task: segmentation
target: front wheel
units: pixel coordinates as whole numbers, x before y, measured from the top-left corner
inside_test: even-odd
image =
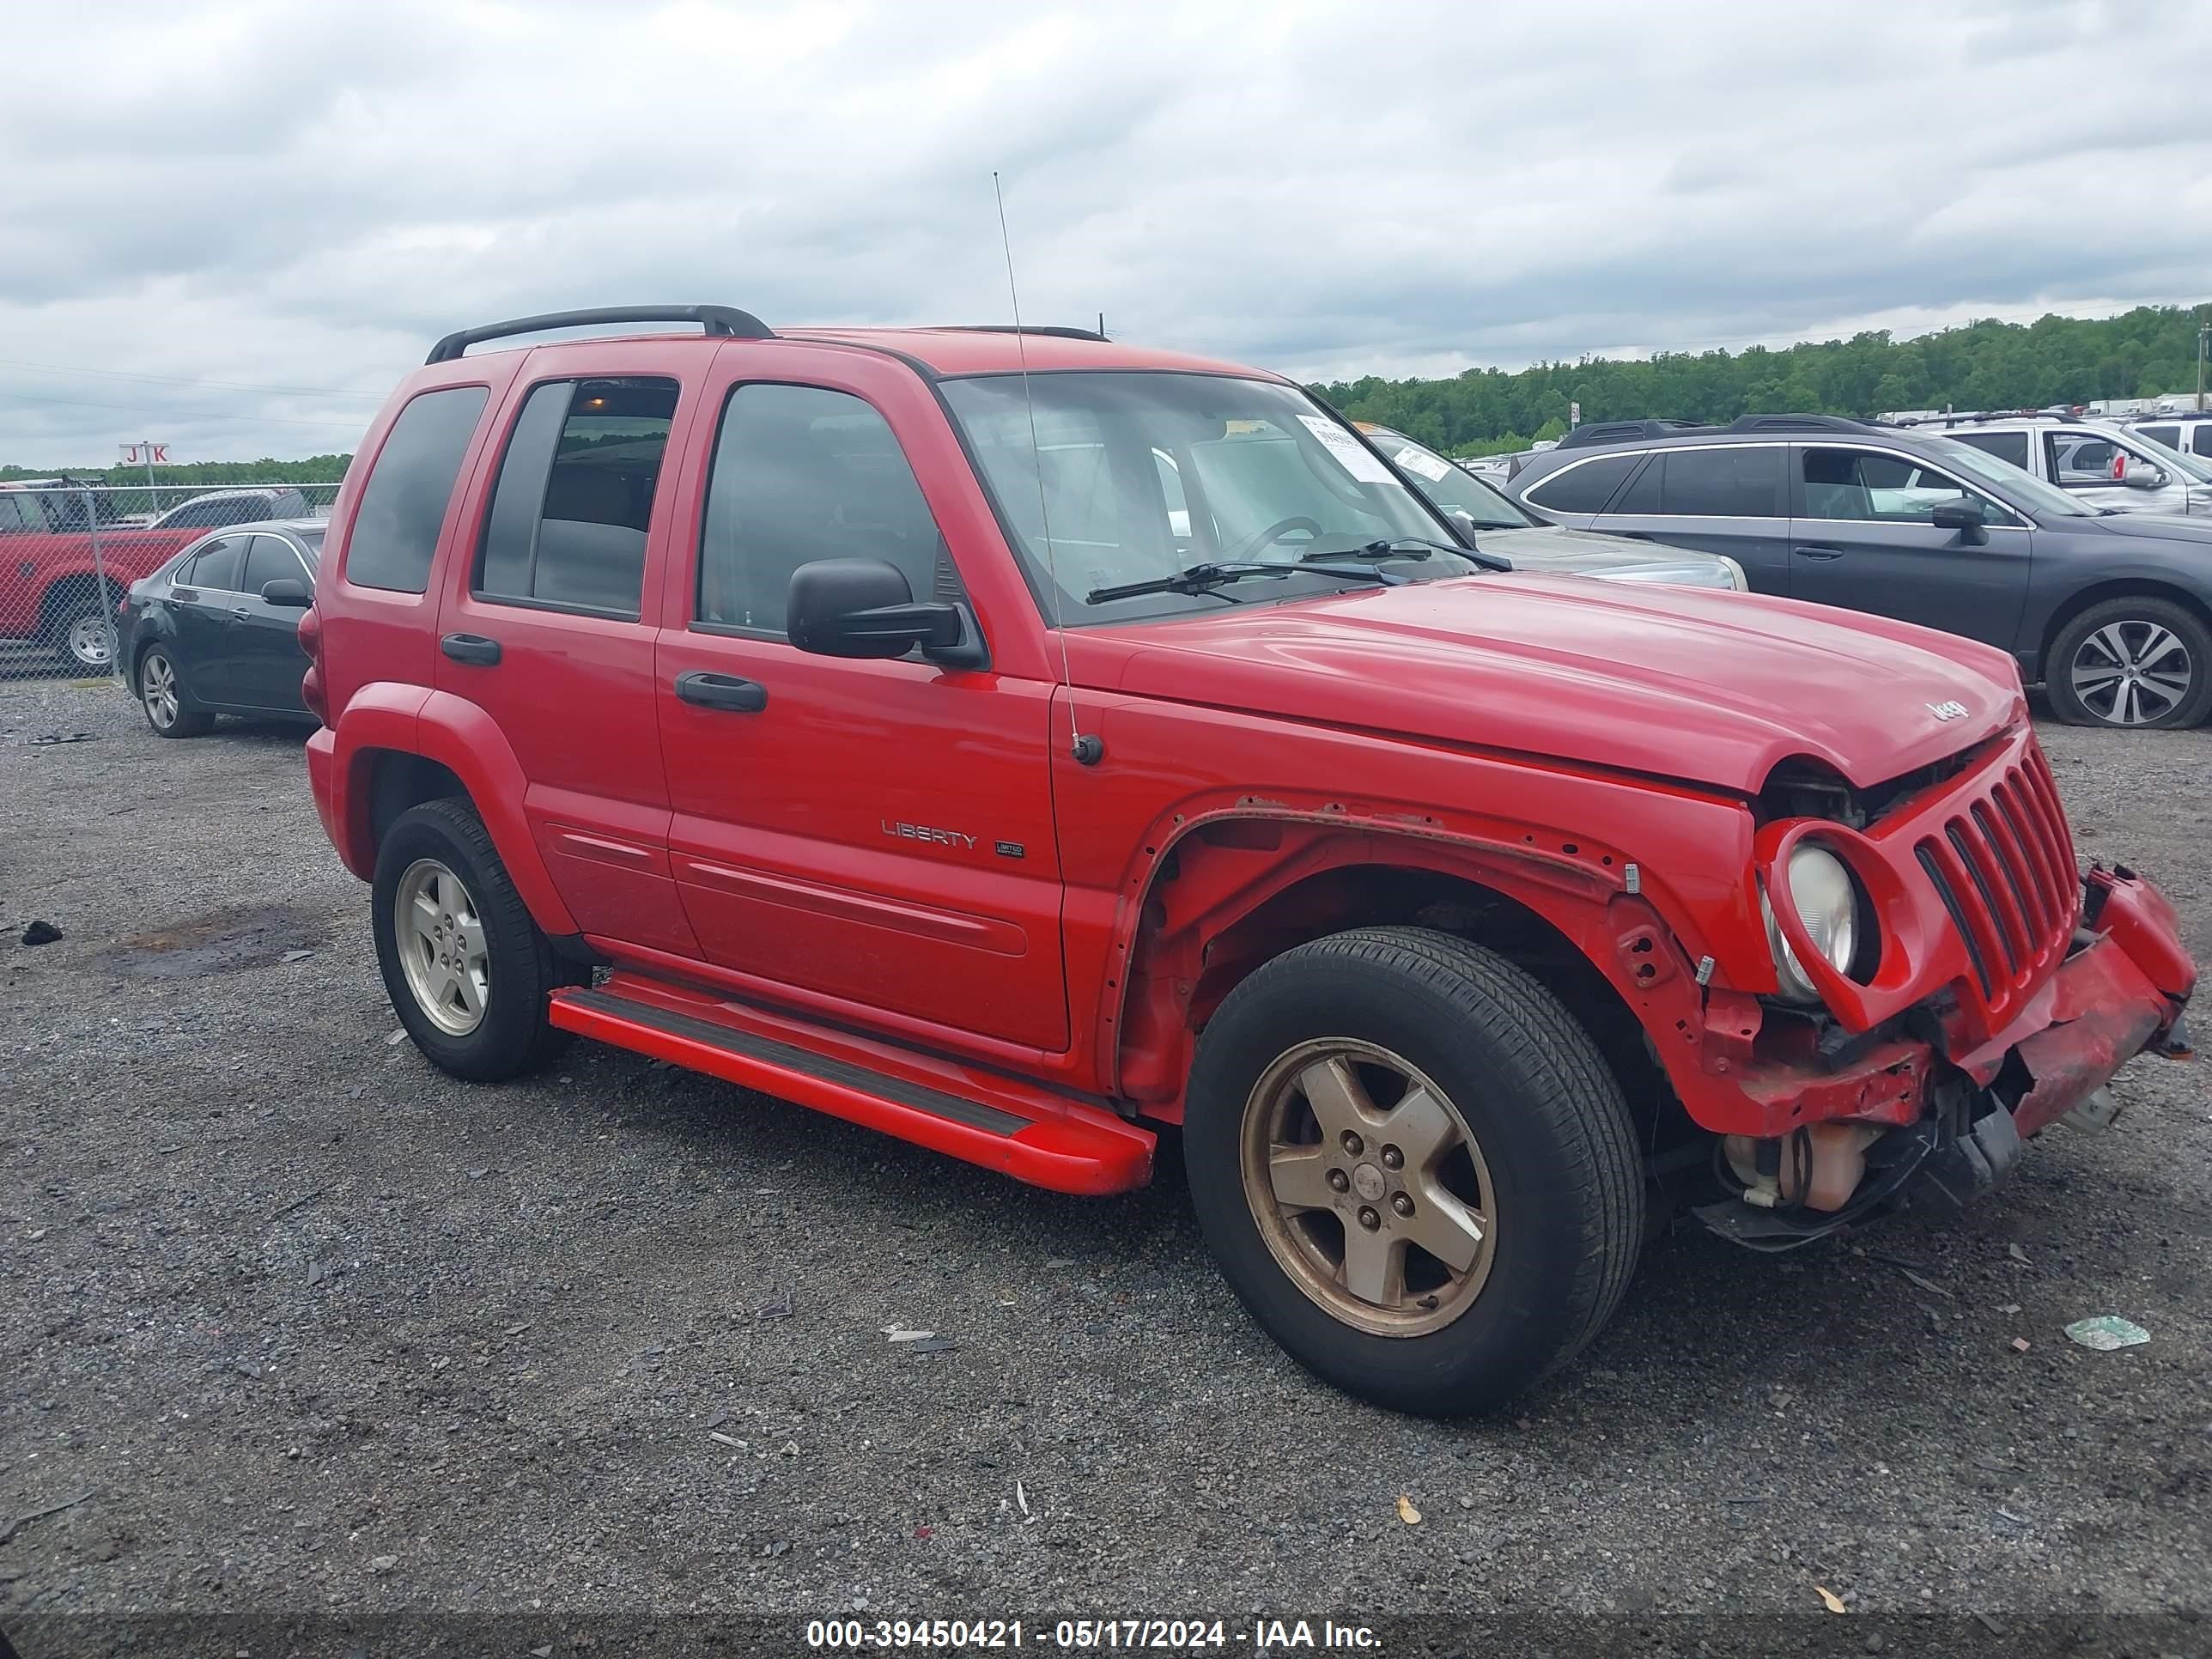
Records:
[[[1255,1318],[1297,1359],[1328,1382],[1382,1406],[1455,1416],[1499,1407],[1581,1350],[1613,1311],[1633,1268],[1641,1240],[1644,1187],[1633,1133],[1617,1085],[1589,1036],[1550,992],[1503,957],[1449,934],[1395,927],[1335,934],[1285,952],[1239,985],[1206,1027],[1191,1079],[1184,1133],[1193,1205],[1224,1275]]]
[[[575,976],[555,957],[506,871],[481,820],[465,800],[444,798],[412,807],[395,819],[379,848],[373,886],[374,934],[380,965],[395,1012],[419,1049],[442,1070],[471,1081],[497,1081],[543,1064],[563,1037],[547,1019],[547,995]]]
[[[2069,724],[2128,728],[2174,728],[2197,726],[2212,706],[2212,631],[2191,611],[2174,601],[2148,597],[2124,597],[2092,605],[2058,632],[2044,672],[2053,714]]]

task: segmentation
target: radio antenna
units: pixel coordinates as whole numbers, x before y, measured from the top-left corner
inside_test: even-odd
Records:
[[[992,177],[1006,268],[1021,381],[1032,449],[1032,466],[1036,478],[1041,528],[1045,544],[1048,582],[1052,590],[1053,625],[1060,652],[1062,688],[1068,704],[1072,757],[1081,765],[1095,765],[1103,757],[1103,741],[1096,736],[1081,733],[1062,614],[1062,591],[1057,579],[1055,544],[1049,528],[1046,488],[1017,287],[1000,175],[994,168]]]

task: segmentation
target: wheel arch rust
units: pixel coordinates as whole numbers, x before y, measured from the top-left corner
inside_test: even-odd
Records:
[[[1404,921],[1453,904],[1510,921],[1516,945],[1534,940],[1562,947],[1599,977],[1620,1012],[1655,1039],[1674,1032],[1684,1052],[1662,1057],[1669,1075],[1698,1069],[1705,1001],[1690,951],[1649,893],[1632,891],[1631,862],[1620,848],[1522,831],[1517,840],[1468,835],[1425,815],[1357,815],[1337,804],[1316,809],[1247,797],[1206,810],[1176,812],[1158,829],[1123,887],[1095,1041],[1111,1069],[1110,1088],[1151,1115],[1178,1121],[1196,1035],[1223,998],[1264,961],[1311,938],[1381,920]]]

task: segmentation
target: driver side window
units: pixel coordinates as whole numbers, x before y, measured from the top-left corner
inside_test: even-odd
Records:
[[[1980,504],[1985,525],[2014,526],[2021,521],[2008,507],[1933,468],[1880,452],[1809,447],[1802,453],[1803,514],[1807,519],[1844,521],[1927,524],[1935,507],[1963,500]]]
[[[703,625],[783,636],[791,574],[800,565],[817,560],[854,557],[885,560],[902,572],[916,600],[958,599],[957,575],[909,464],[884,418],[862,398],[826,388],[779,383],[750,383],[735,387],[726,404],[709,478],[698,566],[696,617]]]

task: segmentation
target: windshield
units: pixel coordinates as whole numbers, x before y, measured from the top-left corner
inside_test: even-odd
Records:
[[[319,568],[320,555],[325,534],[325,527],[301,527],[292,533],[306,552],[311,569]]]
[[[1206,374],[1143,372],[1048,372],[1027,377],[1033,414],[1019,374],[948,380],[941,389],[992,491],[1048,617],[1075,627],[1341,592],[1343,580],[1296,568],[1299,560],[1334,553],[1357,556],[1379,541],[1452,542],[1451,532],[1347,429],[1297,389],[1278,383]],[[1088,602],[1092,592],[1164,577],[1195,565],[1237,561],[1280,563],[1295,574],[1200,592],[1162,593]],[[1476,566],[1445,550],[1392,569],[1417,580],[1469,574]]]
[[[2043,514],[2064,517],[2100,516],[2100,510],[2080,501],[2060,489],[1969,445],[1945,437],[1930,435],[1924,440],[1949,466],[1988,486],[2005,502]]]
[[[1389,428],[1361,426],[1371,442],[1413,480],[1415,489],[1441,512],[1462,514],[1478,529],[1517,529],[1536,527],[1536,521],[1494,489],[1431,448]]]

